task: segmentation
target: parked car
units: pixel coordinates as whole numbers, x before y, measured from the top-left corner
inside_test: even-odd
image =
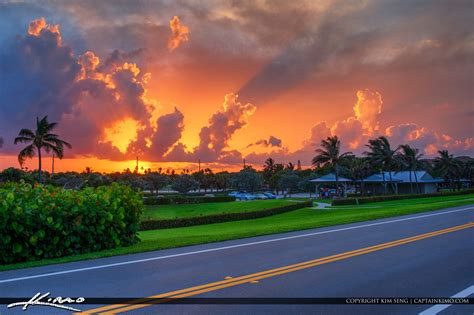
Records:
[[[233,191],[229,193],[228,196],[234,197],[238,197],[236,196],[238,195],[241,193],[238,191]]]
[[[264,192],[263,194],[269,199],[275,199],[277,198],[276,195],[272,194],[274,193],[268,192]]]
[[[260,193],[256,193],[258,194],[254,194],[255,199],[260,200],[265,200],[269,199],[268,196],[264,195],[266,194]]]
[[[238,200],[255,200],[255,198],[252,194],[246,193],[240,193],[234,197]]]

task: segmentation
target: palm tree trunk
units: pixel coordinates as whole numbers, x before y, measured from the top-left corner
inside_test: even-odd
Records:
[[[42,181],[42,162],[41,151],[41,147],[37,146],[38,154],[38,164],[39,162],[38,169],[38,180],[41,185]]]
[[[409,171],[410,188],[410,193],[413,194],[413,190],[412,177],[412,170]]]
[[[336,195],[339,199],[339,172],[337,164],[335,166],[335,170],[336,186]]]
[[[420,193],[420,191],[418,183],[417,174],[415,170],[414,174],[415,176],[415,180],[417,193]]]
[[[381,171],[382,173],[383,183],[384,189],[384,193],[386,196],[387,192],[387,187],[385,179],[385,174],[383,170]]]
[[[394,194],[396,193],[395,188],[395,186],[393,182],[392,176],[392,172],[390,169],[389,174],[390,182],[392,189],[392,190]]]

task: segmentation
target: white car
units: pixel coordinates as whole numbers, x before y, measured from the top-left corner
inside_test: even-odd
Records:
[[[260,194],[254,194],[255,199],[260,200],[264,200],[269,199],[269,197],[262,193],[258,193]]]

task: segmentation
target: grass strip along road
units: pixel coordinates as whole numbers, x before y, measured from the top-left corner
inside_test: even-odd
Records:
[[[193,296],[208,292],[224,289],[230,287],[252,282],[309,268],[374,252],[414,242],[433,237],[474,227],[474,222],[469,223],[431,232],[363,248],[329,256],[268,270],[224,280],[201,285],[147,297],[146,304],[140,304],[140,302],[144,303],[145,300],[134,300],[127,304],[121,304],[111,305],[89,310],[80,314],[116,314],[143,308],[150,306],[149,299],[157,299],[151,304],[158,304],[165,303],[171,300]]]
[[[282,199],[277,199],[273,200],[242,201],[228,202],[193,204],[171,205],[160,205],[146,206],[145,210],[142,216],[142,220],[155,219],[172,219],[187,218],[211,215],[220,214],[232,213],[251,212],[279,207],[294,204],[294,201]]]
[[[264,218],[242,221],[237,221],[195,226],[160,230],[143,231],[139,233],[140,242],[132,246],[66,257],[6,265],[0,266],[0,271],[76,261],[81,260],[92,259],[164,249],[236,239],[300,230],[338,225],[411,214],[457,206],[473,204],[474,193],[469,195],[414,199],[412,204],[408,204],[408,200],[391,201],[389,206],[385,206],[383,202],[377,203],[377,208],[365,208],[366,205],[346,207],[334,207],[326,209],[316,209],[306,208]]]

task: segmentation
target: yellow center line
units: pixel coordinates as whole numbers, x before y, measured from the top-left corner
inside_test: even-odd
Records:
[[[107,306],[89,310],[82,313],[90,314],[94,313],[105,312],[101,314],[114,314],[132,310],[149,306],[147,303],[139,304],[141,302],[149,302],[149,299],[158,299],[152,303],[157,304],[166,302],[172,299],[177,299],[217,290],[267,278],[300,270],[344,259],[369,253],[388,248],[397,246],[440,235],[472,227],[474,227],[474,222],[466,224],[402,239],[334,255],[329,256],[273,269],[220,281],[210,283],[161,294],[150,297],[146,299],[139,299],[130,301],[130,304],[119,304]]]

